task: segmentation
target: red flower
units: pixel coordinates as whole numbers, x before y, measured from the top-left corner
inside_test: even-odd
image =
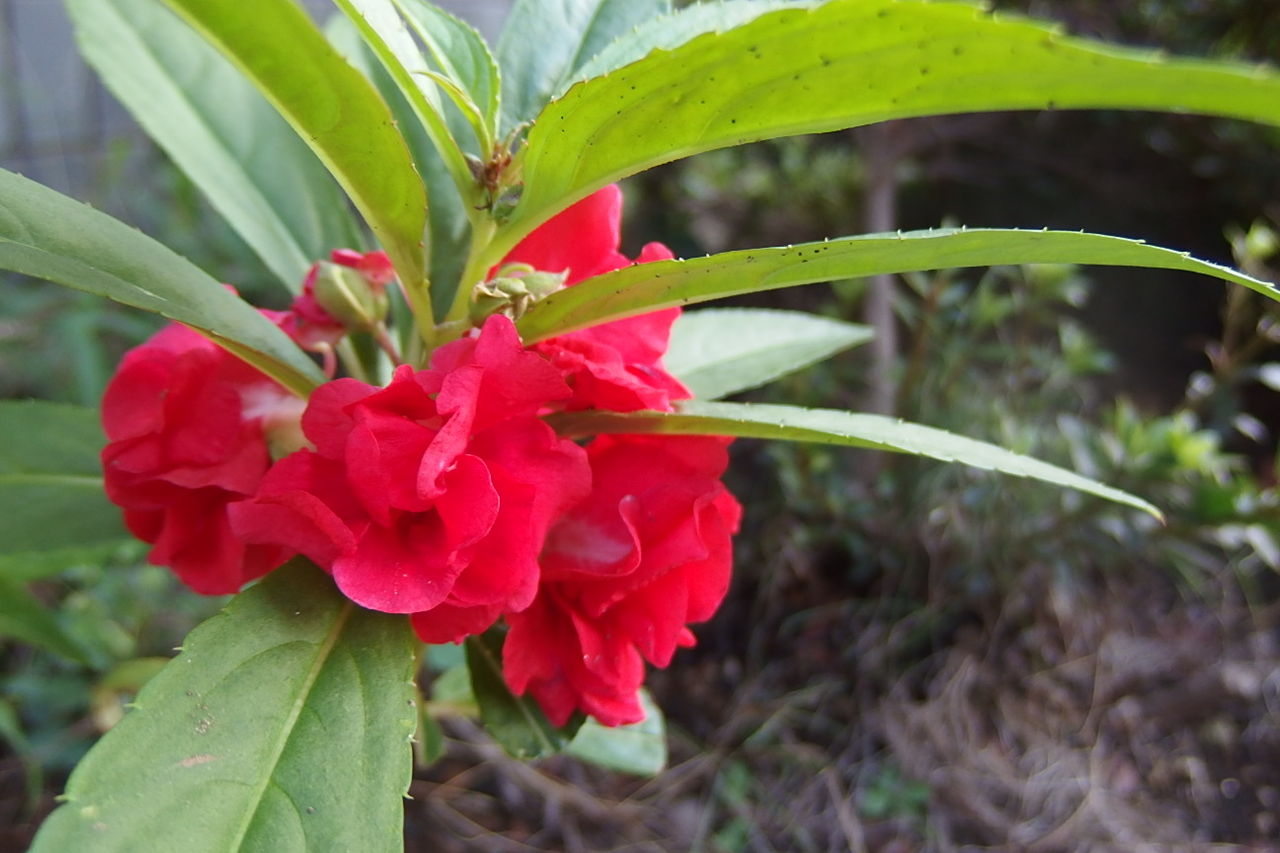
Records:
[[[514,693],[532,693],[553,723],[563,725],[577,708],[609,726],[637,722],[644,716],[636,695],[644,676],[644,660],[665,668],[677,647],[694,645],[687,623],[709,619],[727,591],[732,561],[731,538],[739,523],[740,506],[718,480],[726,465],[728,439],[704,437],[600,436],[587,447],[593,480],[592,493],[558,522],[548,537],[542,555],[542,583],[536,600],[526,611],[507,614],[510,629],[504,645],[504,674]]]
[[[171,567],[192,589],[205,594],[229,594],[284,561],[279,548],[245,545],[232,535],[225,511],[227,504],[252,494],[270,463],[268,435],[288,440],[291,422],[295,425],[303,402],[251,367],[188,328],[174,324],[127,353],[103,396],[102,419],[109,442],[101,454],[108,497],[125,510],[125,523],[136,536],[153,545],[149,561]]]
[[[401,366],[385,389],[346,379],[325,384],[313,394],[301,423],[316,451],[302,450],[275,464],[255,497],[232,508],[234,528],[246,541],[279,545],[304,554],[333,573],[339,588],[357,604],[383,612],[418,613],[414,625],[428,642],[454,640],[487,627],[502,611],[526,608],[537,590],[539,550],[554,519],[588,492],[589,474],[583,449],[559,437],[536,415],[548,402],[569,396],[563,381],[544,359],[522,349],[510,319],[491,316],[478,336],[456,341],[437,350],[427,371]]]
[[[542,341],[533,347],[559,368],[573,389],[573,396],[563,406],[570,410],[597,408],[618,411],[649,409],[669,411],[673,400],[691,397],[690,392],[661,367],[661,357],[666,352],[671,326],[681,309],[671,308],[604,324]],[[622,205],[622,191],[613,184],[575,204],[535,230],[504,259],[503,263],[524,263],[542,271],[567,273],[570,286],[590,277],[629,266],[634,262],[619,252]],[[674,255],[661,243],[649,243],[642,250],[635,263],[671,259]]]

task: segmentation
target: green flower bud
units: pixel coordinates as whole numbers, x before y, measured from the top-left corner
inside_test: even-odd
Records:
[[[472,323],[478,326],[489,316],[496,313],[502,313],[514,320],[518,319],[537,301],[564,287],[567,274],[538,271],[526,264],[513,263],[503,266],[494,278],[475,287],[472,293],[470,315]]]
[[[389,306],[384,286],[373,283],[353,268],[321,261],[315,280],[314,291],[316,302],[334,318],[350,329],[366,331],[371,330],[385,319]]]

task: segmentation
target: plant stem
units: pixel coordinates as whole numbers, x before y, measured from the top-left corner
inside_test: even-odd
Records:
[[[337,345],[337,352],[342,363],[351,377],[366,383],[371,383],[371,377],[349,337],[344,337]]]
[[[887,415],[893,414],[895,395],[892,375],[899,348],[894,306],[895,289],[894,278],[890,275],[878,275],[871,278],[864,308],[864,321],[875,330],[875,337],[871,342],[872,369],[866,409],[870,412]],[[865,128],[861,138],[863,155],[869,180],[864,205],[865,228],[872,233],[886,233],[896,229],[897,211],[896,201],[898,156],[893,137],[894,124],[883,124]]]
[[[372,328],[371,332],[375,341],[382,350],[390,359],[393,365],[399,365],[404,363],[394,342],[391,338],[384,323],[379,322]]]
[[[461,322],[467,318],[471,295],[475,286],[484,280],[490,267],[500,259],[492,257],[494,250],[493,238],[498,227],[491,217],[482,217],[478,223],[473,222],[472,233],[468,259],[463,271],[453,302],[440,327],[437,331],[444,341],[456,336],[452,331],[457,328],[466,328]]]

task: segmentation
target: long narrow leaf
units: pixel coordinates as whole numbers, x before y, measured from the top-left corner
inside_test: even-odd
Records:
[[[391,77],[361,36],[355,24],[348,17],[334,15],[326,25],[326,35],[344,57],[371,80],[388,104],[409,147],[416,166],[427,188],[431,202],[428,212],[429,271],[431,282],[431,296],[435,317],[443,317],[448,310],[466,258],[470,235],[468,207],[454,178],[400,86]]]
[[[689,388],[697,399],[712,400],[762,385],[822,360],[838,352],[871,340],[874,335],[870,327],[851,324],[802,312],[761,309],[708,309],[683,313],[672,326],[669,348],[663,358],[664,367]]]
[[[711,2],[701,2],[642,22],[634,31],[614,41],[574,71],[571,78],[564,81],[565,85],[603,75],[643,58],[655,49],[672,49],[708,32],[721,32],[740,26],[770,11],[813,5],[802,0],[715,0]],[[554,94],[563,95],[563,88]]]
[[[572,76],[575,71],[612,42],[643,22],[671,10],[670,0],[518,0],[507,19],[498,44],[498,59],[502,72],[502,129],[504,133],[523,122],[534,118],[547,102]]]
[[[1058,467],[990,444],[937,429],[884,416],[832,410],[770,405],[698,402],[681,403],[675,413],[643,412],[630,413],[582,412],[554,415],[551,422],[562,435],[576,437],[602,433],[720,435],[810,442],[893,451],[941,460],[1033,479],[1073,489],[1147,512],[1161,519],[1161,512],[1148,501]]]
[[[55,576],[74,567],[89,566],[101,566],[110,561],[116,564],[140,563],[146,546],[130,535],[120,522],[120,510],[113,505],[107,507],[105,502],[95,505],[95,512],[105,519],[108,513],[115,514],[112,523],[117,526],[115,537],[94,545],[66,546],[61,543],[61,530],[57,524],[52,525],[52,531],[39,550],[15,552],[0,548],[0,579],[25,583]],[[64,503],[60,506],[68,517],[77,511]],[[4,505],[4,499],[0,497],[0,505]]]
[[[180,655],[144,686],[131,712],[95,746],[71,775],[62,804],[45,822],[32,849],[38,853],[70,851],[182,851],[186,853],[328,850],[401,851],[402,800],[411,776],[410,738],[416,719],[411,683],[414,663],[413,638],[406,619],[356,608],[338,593],[327,576],[314,567],[300,564],[283,568],[232,601],[225,611],[192,631]]]
[[[1196,60],[1168,60],[1154,53],[1120,49],[1061,35],[1042,24],[987,14],[973,4],[917,0],[834,0],[814,7],[773,11],[728,32],[708,34],[572,88],[537,117],[523,158],[524,195],[494,249],[498,255],[557,211],[609,183],[651,167],[704,151],[770,138],[855,127],[895,118],[1012,109],[1115,108],[1187,112],[1280,124],[1280,75],[1272,70]]]
[[[223,57],[167,9],[151,0],[66,0],[83,56],[150,135],[208,198],[213,206],[288,288],[297,291],[310,264],[333,248],[359,246],[363,239],[343,193],[315,156],[246,79]]]
[[[798,285],[878,274],[949,268],[1028,263],[1068,263],[1159,268],[1199,273],[1242,285],[1280,301],[1277,286],[1219,265],[1199,260],[1182,253],[1123,238],[1078,232],[995,229],[941,229],[885,235],[875,234],[793,246],[732,252],[684,261],[665,261],[629,267],[591,279],[554,294],[532,307],[518,324],[524,341],[531,342],[575,329],[661,308]]]
[[[223,286],[178,255],[124,223],[14,173],[0,170],[0,268],[44,279],[137,307],[196,328],[302,396],[325,379],[317,367],[271,322]]]
[[[434,145],[438,153],[458,182],[460,191],[473,183],[458,143],[448,127],[442,101],[434,83],[427,76],[433,67],[414,41],[392,0],[335,0],[338,6],[356,26],[362,37],[411,106]]]
[[[397,7],[431,54],[435,63],[446,76],[457,83],[472,99],[481,112],[490,135],[496,134],[500,101],[500,78],[498,66],[482,36],[470,25],[424,0],[394,0]]]
[[[84,651],[61,626],[53,613],[42,604],[20,583],[0,576],[0,639],[14,639],[43,649],[78,663],[86,662]]]
[[[425,278],[422,239],[426,221],[426,195],[388,109],[369,82],[340,57],[294,0],[255,0],[251,10],[240,0],[163,0],[242,70],[326,165],[351,198],[390,257],[404,286],[412,290],[420,289]]]
[[[128,537],[118,509],[107,500],[103,490],[99,453],[105,442],[96,411],[83,407],[36,401],[0,401],[0,504],[0,555],[23,562],[38,561],[44,552],[121,542]]]

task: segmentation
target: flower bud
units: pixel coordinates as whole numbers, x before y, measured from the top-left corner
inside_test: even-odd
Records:
[[[357,270],[374,285],[384,285],[395,279],[395,271],[387,254],[381,250],[363,253],[350,249],[335,249],[331,251],[330,260],[334,263]]]
[[[491,314],[502,313],[514,320],[519,318],[537,301],[564,287],[567,274],[538,271],[526,264],[514,263],[503,266],[494,278],[477,286],[472,292],[471,319],[474,324],[479,325]]]
[[[388,300],[383,285],[374,282],[352,267],[320,261],[314,282],[315,300],[326,312],[349,329],[370,330],[385,319],[388,309]]]

